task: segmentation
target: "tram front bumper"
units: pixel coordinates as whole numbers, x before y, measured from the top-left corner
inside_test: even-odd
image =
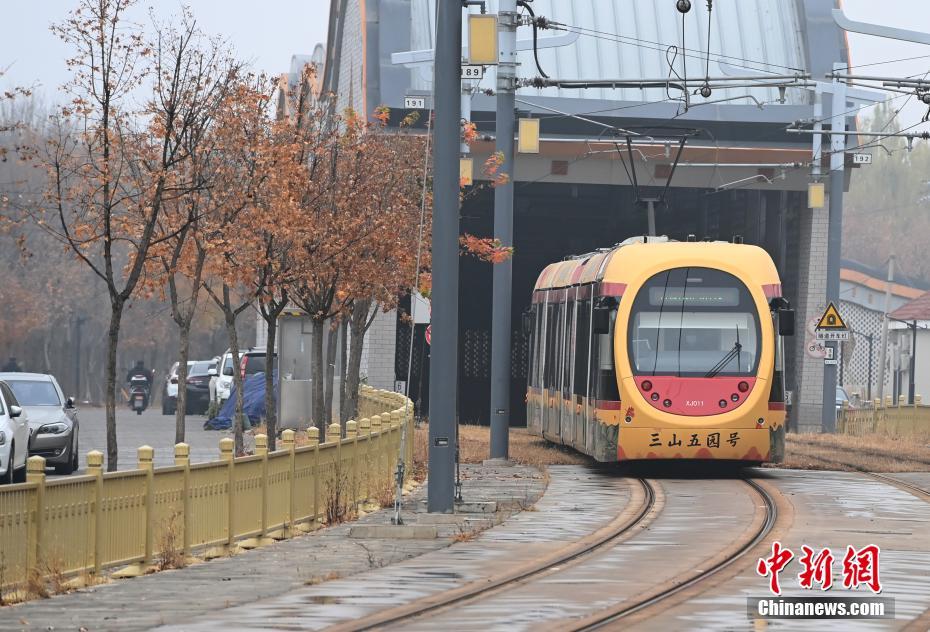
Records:
[[[754,462],[763,462],[780,459],[783,449],[784,433],[774,428],[627,428],[620,427],[618,442],[618,457],[620,461],[656,459],[697,459],[736,460]]]

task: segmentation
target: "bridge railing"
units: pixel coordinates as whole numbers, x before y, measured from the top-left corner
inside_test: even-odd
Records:
[[[28,461],[27,482],[0,487],[0,591],[22,588],[31,576],[92,577],[109,568],[124,567],[114,574],[127,577],[150,571],[168,553],[189,558],[195,551],[207,558],[232,552],[237,548],[251,548],[316,528],[322,522],[390,490],[400,450],[403,419],[407,418],[408,439],[404,456],[408,473],[413,454],[413,405],[405,396],[362,386],[358,410],[365,417],[347,422],[345,438],[338,423],[330,425],[321,441],[317,428],[309,428],[307,445],[296,446],[294,431],[284,430],[278,451],[267,452],[267,436],[257,435],[255,455],[234,458],[232,438],[221,439],[219,461],[191,464],[187,444],[175,445],[175,466],[153,468],[154,449],[148,446],[139,447],[137,469],[103,473],[103,454],[95,450],[87,455],[87,474],[45,481],[45,459],[32,456]]]
[[[858,436],[875,433],[892,437],[915,438],[930,441],[930,405],[923,405],[921,395],[916,395],[914,405],[907,404],[904,396],[899,397],[896,406],[890,395],[883,400],[876,399],[854,409],[845,403],[839,413],[837,419],[837,432]]]

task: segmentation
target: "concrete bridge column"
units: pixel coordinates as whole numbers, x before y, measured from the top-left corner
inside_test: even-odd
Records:
[[[795,341],[796,348],[794,389],[790,422],[791,429],[800,432],[821,432],[822,426],[824,360],[809,353],[808,347],[815,341],[810,320],[820,318],[826,305],[827,259],[827,244],[829,212],[827,206],[817,209],[803,209],[800,214],[798,278],[798,292],[796,308],[797,323]]]

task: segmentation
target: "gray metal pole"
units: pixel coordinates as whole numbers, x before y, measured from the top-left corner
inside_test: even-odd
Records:
[[[868,374],[867,397],[870,404],[872,403],[872,393],[873,371],[873,344],[874,336],[870,334],[866,337],[868,342]]]
[[[434,196],[432,254],[432,308],[431,331],[428,512],[452,513],[454,506],[454,465],[457,377],[458,325],[459,152],[460,124],[460,84],[462,9],[460,2],[437,0],[436,52],[434,70],[434,108],[436,112],[434,134]]]
[[[917,322],[915,319],[912,324],[912,337],[911,354],[909,368],[909,381],[908,404],[913,405],[915,401],[915,383],[917,331]]]
[[[499,63],[497,71],[496,132],[496,151],[503,153],[502,172],[509,176],[508,182],[495,188],[494,199],[494,235],[505,247],[513,244],[514,146],[516,51],[516,0],[500,0],[499,5]],[[511,319],[512,297],[512,262],[509,260],[493,265],[491,377],[491,407],[490,411],[491,429],[490,458],[507,459],[509,455],[509,435],[511,388]]]
[[[842,211],[844,182],[846,103],[846,85],[834,79],[832,93],[831,130],[839,132],[831,135],[829,215],[827,253],[827,301],[837,304],[839,300],[839,277],[841,264],[842,222]],[[837,379],[837,364],[828,365],[824,364],[822,416],[822,432],[835,432],[836,422],[835,402]],[[834,358],[838,358],[837,342],[833,341],[825,343],[834,349]],[[840,64],[834,64],[834,71],[846,66]]]
[[[877,388],[878,386],[878,399],[884,401],[884,385],[886,373],[885,368],[888,342],[889,328],[889,320],[888,315],[890,311],[891,291],[894,277],[895,255],[891,254],[888,263],[888,272],[885,293],[879,354],[879,374]]]

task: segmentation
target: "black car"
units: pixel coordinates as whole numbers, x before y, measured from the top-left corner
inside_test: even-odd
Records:
[[[187,412],[197,414],[205,414],[209,407],[210,400],[209,391],[209,384],[212,376],[208,373],[211,367],[215,369],[216,363],[212,361],[197,361],[188,369],[187,386]]]
[[[188,414],[205,414],[209,406],[209,385],[211,377],[208,370],[216,367],[216,361],[192,361],[188,363],[188,372],[186,388],[187,405],[186,410]],[[166,415],[174,414],[177,406],[176,396],[172,395],[171,391],[177,392],[177,364],[176,362],[166,380],[162,398],[162,413]]]

